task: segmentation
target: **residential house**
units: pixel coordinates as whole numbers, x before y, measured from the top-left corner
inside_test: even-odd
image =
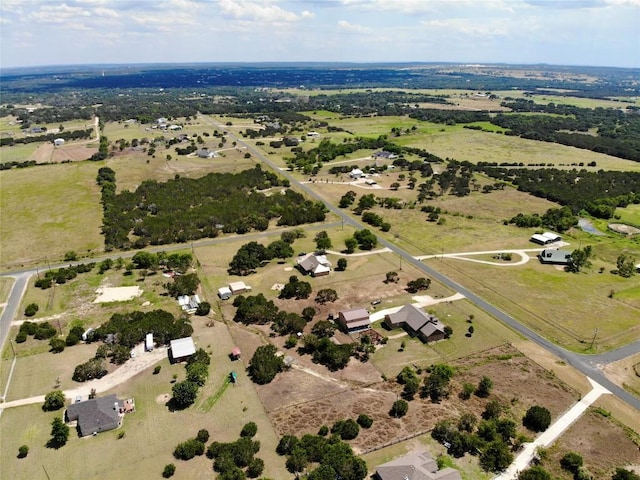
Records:
[[[78,430],[81,436],[93,435],[101,432],[118,428],[121,424],[121,419],[124,412],[124,403],[115,396],[117,395],[113,394],[105,397],[96,398],[85,401],[81,401],[73,404],[68,407],[65,413],[65,421],[70,422],[77,421]]]
[[[191,336],[178,339],[170,341],[170,355],[172,362],[177,363],[186,360],[196,352],[195,344]]]
[[[392,160],[397,158],[397,155],[387,151],[381,150],[383,151],[377,151],[372,154],[372,158],[377,159],[377,158],[384,159]]]
[[[348,333],[352,333],[371,328],[371,322],[368,311],[365,308],[359,307],[354,309],[339,311],[337,321],[342,330]]]
[[[365,173],[361,170],[357,168],[355,168],[349,173],[350,177],[354,179],[358,179],[362,177],[364,174]]]
[[[203,158],[215,158],[218,156],[216,152],[212,150],[208,150],[207,148],[203,148],[198,151],[198,157]]]
[[[407,304],[401,308],[398,312],[385,315],[384,323],[390,328],[395,328],[402,327],[410,336],[416,336],[422,341],[426,343],[441,340],[445,338],[445,325],[435,316],[428,314],[411,304]]]
[[[540,262],[544,264],[567,265],[571,262],[571,252],[566,250],[558,249],[545,249],[540,252],[539,257]]]
[[[328,275],[331,270],[331,265],[326,256],[313,253],[309,253],[301,257],[298,257],[296,261],[299,268],[305,274],[309,274],[315,277]]]
[[[379,480],[461,480],[462,478],[459,471],[449,467],[439,470],[436,461],[429,452],[424,451],[417,453],[412,453],[399,458],[376,467],[375,478]]]

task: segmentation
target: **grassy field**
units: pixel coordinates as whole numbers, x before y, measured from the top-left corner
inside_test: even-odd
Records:
[[[619,223],[625,223],[640,228],[640,205],[636,204],[632,204],[624,208],[616,208],[616,214],[620,216]],[[616,219],[615,222],[618,222]]]
[[[0,423],[3,433],[1,459],[3,467],[3,477],[19,479],[47,479],[42,467],[55,478],[119,479],[140,476],[159,478],[166,463],[177,464],[175,479],[210,479],[212,462],[204,456],[185,462],[175,460],[171,454],[178,443],[194,436],[200,428],[207,428],[213,441],[231,441],[237,438],[242,426],[249,421],[256,421],[261,449],[257,456],[266,462],[265,475],[274,478],[288,478],[283,459],[274,453],[278,440],[251,382],[247,379],[242,365],[232,364],[227,355],[234,342],[224,324],[216,323],[215,327],[200,327],[194,337],[197,345],[209,351],[212,356],[209,381],[200,391],[196,404],[187,410],[172,413],[167,409],[163,395],[170,394],[173,373],[177,374],[179,380],[184,379],[184,365],[170,365],[167,359],[162,361],[160,374],[152,375],[151,369],[112,390],[121,398],[135,398],[136,412],[126,416],[120,429],[84,439],[77,438],[73,432],[67,445],[58,450],[46,448],[52,418],[62,413],[43,413],[39,405],[4,410]],[[232,368],[239,374],[239,384],[226,389],[207,414],[200,408],[219,388]],[[18,446],[26,443],[30,448],[29,457],[23,460],[16,459]],[[118,433],[125,431],[125,437],[118,440]],[[106,449],[110,455],[103,455]]]
[[[28,144],[18,144],[11,146],[6,146],[0,147],[0,163],[17,162],[23,162],[29,160],[40,145],[40,143],[30,143]]]
[[[0,207],[3,213],[2,229],[0,231],[0,242],[2,246],[2,256],[1,263],[3,267],[18,266],[24,263],[38,261],[42,262],[46,257],[51,261],[61,259],[65,252],[74,250],[80,255],[102,250],[103,242],[99,232],[101,224],[102,213],[99,190],[95,182],[95,176],[100,165],[86,162],[61,165],[52,165],[0,172],[0,182],[3,186],[0,193]]]

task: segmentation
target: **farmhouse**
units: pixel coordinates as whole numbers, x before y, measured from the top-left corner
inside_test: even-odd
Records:
[[[69,406],[65,412],[66,422],[70,422],[77,421],[77,424],[80,436],[92,435],[101,432],[118,428],[121,424],[121,420],[124,413],[124,403],[115,396],[117,395],[113,394],[108,396],[75,403]]]
[[[545,245],[556,242],[561,240],[561,236],[555,233],[551,232],[545,232],[541,234],[533,234],[530,239],[531,242],[537,243],[541,245]]]
[[[426,343],[441,340],[445,338],[445,326],[437,317],[425,313],[414,305],[408,304],[395,313],[385,315],[384,323],[390,328],[402,327],[409,335],[418,337],[422,341]]]
[[[461,475],[458,471],[449,467],[439,470],[437,463],[427,451],[417,453],[412,453],[395,460],[386,463],[376,467],[376,472],[374,477],[378,480],[461,480]]]
[[[352,333],[368,329],[370,328],[371,322],[368,311],[364,308],[361,307],[339,312],[337,322],[343,330],[348,333]]]
[[[63,138],[57,138],[53,140],[54,146],[60,146],[64,145],[65,141]]]
[[[570,263],[571,256],[571,252],[566,250],[556,249],[543,249],[539,255],[539,259],[541,263],[545,264],[566,265]]]
[[[304,274],[310,274],[315,277],[318,276],[324,276],[329,274],[331,270],[331,263],[327,259],[326,255],[318,255],[314,253],[310,253],[297,259],[297,265]]]
[[[194,343],[192,337],[186,337],[178,339],[170,341],[170,354],[172,362],[177,363],[186,360],[196,352],[195,344]]]

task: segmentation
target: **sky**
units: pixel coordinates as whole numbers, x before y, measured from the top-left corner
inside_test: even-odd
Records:
[[[437,62],[578,65],[640,67],[640,0],[63,0],[0,0],[0,67],[93,64],[224,62]]]

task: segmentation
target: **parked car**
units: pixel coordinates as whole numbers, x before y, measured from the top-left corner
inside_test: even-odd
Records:
[[[373,301],[372,300],[371,305],[379,305],[381,303],[381,299],[377,299]]]

